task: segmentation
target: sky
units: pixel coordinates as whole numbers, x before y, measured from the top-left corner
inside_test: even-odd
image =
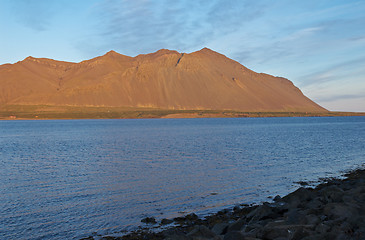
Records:
[[[336,111],[365,111],[365,0],[359,0],[230,0],[115,0],[0,0],[0,64],[19,62],[29,56],[50,58],[63,61],[78,62],[102,55],[111,50],[130,56],[154,52],[163,48],[189,53],[207,47],[239,62],[243,65],[255,71],[288,78],[308,97],[329,110]]]

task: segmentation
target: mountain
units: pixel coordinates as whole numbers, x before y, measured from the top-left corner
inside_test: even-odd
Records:
[[[98,106],[171,109],[228,110],[253,111],[279,111],[322,112],[327,111],[303,95],[301,91],[290,81],[286,79],[252,71],[235,61],[207,48],[203,48],[199,51],[187,54],[165,49],[149,54],[142,54],[135,57],[130,57],[111,51],[102,56],[77,63],[66,62],[43,58],[28,57],[22,61],[12,64],[5,64],[0,66],[0,105],[60,105],[83,106]]]

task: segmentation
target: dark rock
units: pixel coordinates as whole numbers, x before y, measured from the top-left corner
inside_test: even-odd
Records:
[[[289,224],[305,224],[305,215],[297,209],[293,209],[291,210],[285,214],[284,215],[286,218],[286,222]]]
[[[165,225],[173,223],[173,220],[164,218],[164,219],[161,220],[161,225]]]
[[[291,237],[290,240],[300,240],[308,236],[312,235],[312,231],[308,230],[309,229],[302,227],[298,227],[300,228],[295,229],[294,233]]]
[[[265,226],[263,230],[263,238],[265,239],[269,239],[284,238],[288,239],[290,232],[286,226],[276,226],[272,227],[268,226]]]
[[[170,240],[189,240],[191,239],[184,234],[186,233],[184,233],[179,230],[175,228],[171,228],[173,229],[170,229],[163,231],[163,239]]]
[[[166,240],[190,240],[192,239],[184,235],[170,235],[164,238]]]
[[[358,213],[358,211],[354,208],[341,203],[328,203],[324,208],[323,213],[329,217],[330,219],[345,218],[350,218],[357,217]]]
[[[261,225],[257,223],[252,223],[254,224],[250,224],[244,227],[243,233],[246,237],[261,238],[262,238],[263,234],[263,229],[265,228]]]
[[[342,189],[337,186],[333,185],[334,186],[329,186],[325,188],[323,188],[320,192],[320,193],[323,197],[323,201],[326,203],[338,202],[342,202],[342,199],[344,192]]]
[[[323,205],[324,207],[322,200],[321,202],[320,198],[314,198],[314,199],[308,202],[305,206],[308,210],[309,209],[318,210],[322,208],[323,208]]]
[[[195,226],[192,231],[187,234],[186,236],[191,238],[194,239],[217,239],[217,236],[219,240],[219,238],[215,233],[210,230],[210,229],[203,225],[197,225],[199,226]]]
[[[244,240],[246,239],[244,235],[239,231],[230,231],[232,232],[228,232],[227,235],[226,233],[223,240]]]
[[[289,208],[296,208],[300,207],[307,202],[313,199],[314,197],[315,196],[312,188],[306,188],[302,187],[291,193],[281,199],[289,204]]]
[[[229,224],[227,223],[218,223],[216,224],[215,224],[211,230],[212,231],[217,235],[224,235],[227,231]]]
[[[195,221],[199,219],[199,218],[195,213],[192,213],[187,215],[186,214],[185,219],[188,221]]]
[[[317,225],[315,229],[315,231],[321,234],[326,234],[329,230],[330,232],[331,227],[326,224],[322,223],[321,223]]]
[[[324,234],[312,233],[314,234],[312,234],[309,236],[304,237],[300,240],[322,240],[326,239],[326,235]]]
[[[282,200],[282,198],[278,195],[276,195],[273,200],[273,201],[277,202]]]
[[[227,232],[234,231],[239,231],[245,226],[246,222],[245,218],[242,218],[238,220],[229,225],[229,226],[227,230]]]
[[[305,218],[305,224],[314,225],[315,225],[319,224],[321,220],[320,219],[319,217],[313,214],[309,214],[311,215],[306,215]]]
[[[250,222],[261,220],[269,218],[273,218],[278,214],[276,214],[273,212],[271,207],[266,204],[265,204],[258,207],[247,215],[247,218],[251,218]]]
[[[143,219],[142,218],[141,222],[149,224],[153,224],[157,223],[155,218],[153,217],[147,217]]]

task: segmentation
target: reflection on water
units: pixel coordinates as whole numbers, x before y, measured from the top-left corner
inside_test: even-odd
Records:
[[[268,196],[287,193],[297,188],[292,182],[316,180],[320,177],[336,175],[341,171],[351,169],[365,162],[365,117],[338,117],[333,118],[275,118],[253,119],[181,119],[117,120],[66,120],[44,121],[0,121],[0,239],[36,239],[40,238],[65,239],[85,237],[94,234],[112,234],[135,228],[143,217],[171,218],[183,213],[195,212],[202,215],[239,203],[249,203],[267,200]]]

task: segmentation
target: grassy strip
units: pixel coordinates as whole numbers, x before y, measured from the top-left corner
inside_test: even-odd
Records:
[[[164,109],[142,108],[112,107],[76,106],[60,106],[38,105],[7,105],[0,107],[0,119],[124,119],[147,118],[160,118],[164,117],[171,118],[178,118],[221,117],[302,117],[325,116],[365,116],[365,113],[339,112],[305,113],[307,112],[246,112],[227,110],[168,110]]]

